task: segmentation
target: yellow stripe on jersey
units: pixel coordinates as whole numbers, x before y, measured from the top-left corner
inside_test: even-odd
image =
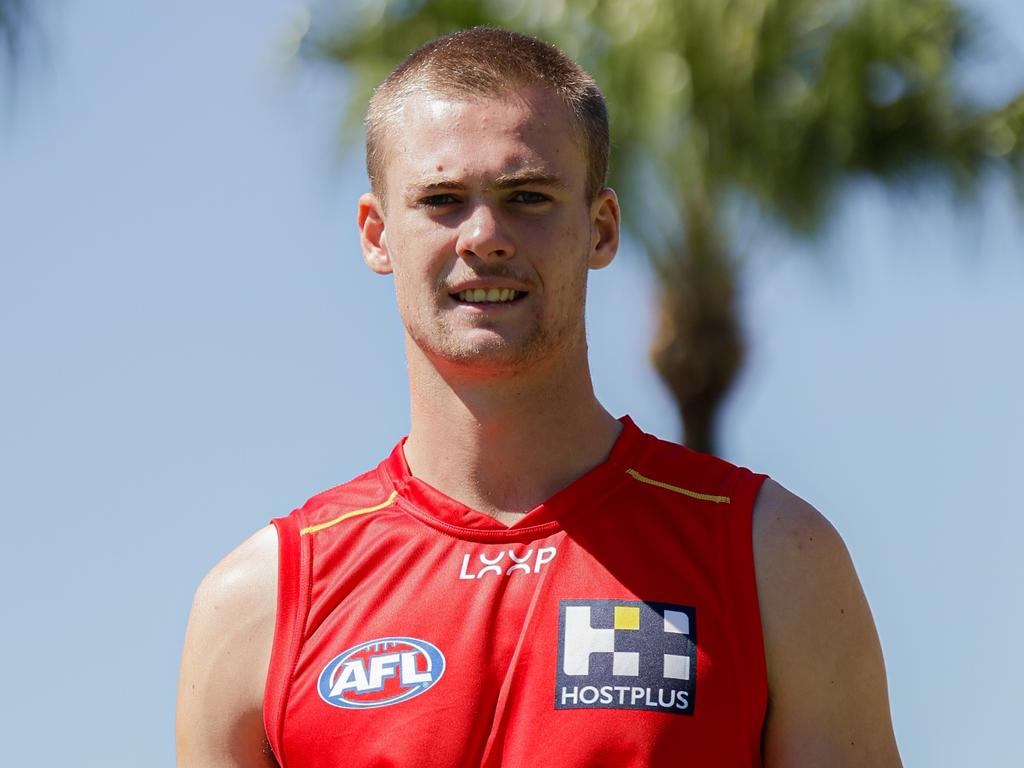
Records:
[[[389,497],[384,502],[370,507],[354,510],[343,514],[332,520],[322,523],[306,527],[300,530],[300,535],[304,535],[318,532],[333,526],[353,517],[381,510],[393,504],[398,495],[398,491],[392,491]]]
[[[651,485],[671,491],[695,499],[715,503],[731,503],[730,497],[700,493],[647,477],[629,467],[625,472],[639,482]]]

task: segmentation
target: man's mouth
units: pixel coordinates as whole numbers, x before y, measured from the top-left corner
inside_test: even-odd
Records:
[[[493,288],[487,289],[479,288],[463,290],[451,296],[461,303],[505,303],[512,302],[526,295],[526,292],[505,288]]]

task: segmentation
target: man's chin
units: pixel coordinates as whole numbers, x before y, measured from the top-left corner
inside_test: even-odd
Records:
[[[532,356],[523,350],[507,347],[487,346],[483,347],[463,348],[458,350],[450,351],[446,354],[434,357],[443,365],[459,368],[468,371],[475,371],[482,374],[491,373],[496,375],[505,374],[528,367],[532,361]]]
[[[480,375],[505,375],[526,369],[538,362],[542,356],[536,345],[525,343],[515,343],[511,340],[494,335],[488,338],[480,338],[466,339],[457,344],[449,344],[429,349],[421,349],[436,367],[471,372]]]

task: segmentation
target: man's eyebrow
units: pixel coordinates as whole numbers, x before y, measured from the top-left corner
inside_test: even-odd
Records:
[[[438,175],[423,178],[410,185],[410,189],[417,193],[428,192],[435,190],[446,189],[460,189],[464,187],[462,183],[452,178]]]
[[[564,179],[558,175],[539,170],[523,170],[499,175],[495,181],[494,187],[500,189],[522,186],[542,186],[566,189],[567,185]]]
[[[428,196],[451,190],[461,190],[464,186],[452,178],[440,176],[429,176],[409,185],[404,191],[403,197],[409,205],[422,197]]]

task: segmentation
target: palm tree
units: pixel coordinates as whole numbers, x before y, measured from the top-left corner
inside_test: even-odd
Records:
[[[7,59],[7,64],[12,67],[17,60],[20,51],[21,33],[28,20],[28,0],[0,0],[0,50]]]
[[[22,78],[17,70],[22,68],[27,57],[41,40],[35,14],[30,0],[0,0],[0,118],[16,104],[15,96],[17,87]]]
[[[613,121],[612,185],[623,195],[627,228],[642,244],[660,279],[659,325],[651,352],[654,364],[675,398],[690,447],[714,453],[716,416],[744,361],[744,341],[737,310],[737,274],[743,263],[735,253],[737,208],[751,207],[798,235],[812,234],[822,226],[844,182],[860,176],[895,182],[942,181],[969,192],[989,167],[1007,168],[1024,181],[1024,93],[994,109],[979,108],[954,86],[959,60],[975,29],[953,0],[561,0],[522,0],[517,3],[407,0],[372,4],[361,14],[314,24],[303,43],[305,52],[342,64],[352,77],[351,118],[361,117],[370,91],[405,54],[436,35],[475,25],[497,25],[532,34],[555,43],[592,72],[606,94]]]

